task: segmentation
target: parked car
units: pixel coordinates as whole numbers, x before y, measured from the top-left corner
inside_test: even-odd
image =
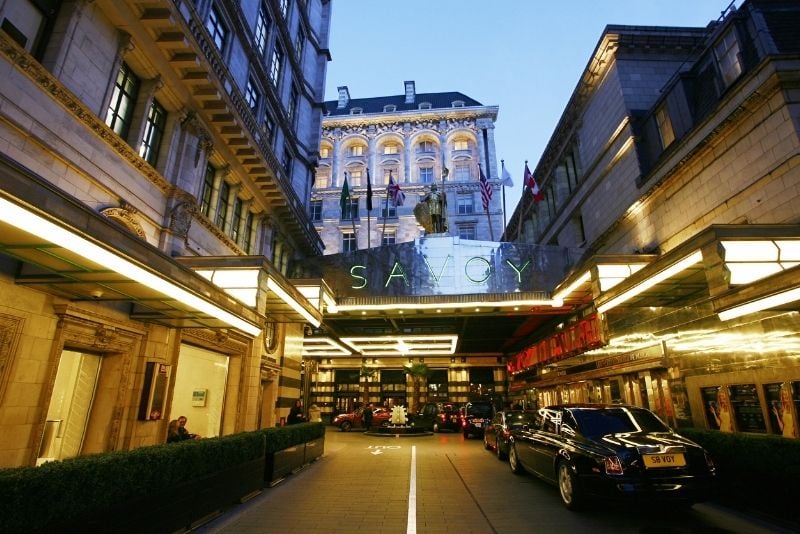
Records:
[[[579,508],[595,498],[652,499],[662,503],[670,502],[689,506],[707,499],[715,478],[715,467],[708,453],[699,445],[673,431],[649,410],[635,406],[615,405],[570,404],[546,407],[538,410],[533,424],[512,430],[509,449],[509,465],[515,473],[526,471],[558,486],[563,504],[569,509]]]
[[[492,402],[487,400],[478,400],[466,404],[462,409],[462,431],[466,440],[472,435],[479,436],[483,436],[485,427],[490,423],[495,412],[494,406]]]
[[[444,430],[449,430],[458,433],[461,429],[461,404],[450,402],[429,402],[424,404],[421,410],[410,418],[410,423],[414,426],[437,432]]]
[[[497,412],[484,430],[484,445],[487,450],[494,450],[499,460],[503,460],[507,458],[512,430],[532,425],[537,413],[532,411],[512,410]]]
[[[354,411],[337,415],[332,421],[332,425],[339,427],[341,431],[347,432],[353,428],[363,428],[363,406]],[[381,407],[374,409],[371,424],[372,427],[387,426],[391,417],[391,411]]]

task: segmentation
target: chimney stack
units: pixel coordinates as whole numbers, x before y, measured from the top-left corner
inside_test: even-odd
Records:
[[[415,81],[405,81],[405,104],[413,104],[415,101]]]
[[[350,99],[349,91],[347,86],[341,86],[337,88],[338,90],[338,102],[337,109],[342,109],[346,108],[349,103]]]

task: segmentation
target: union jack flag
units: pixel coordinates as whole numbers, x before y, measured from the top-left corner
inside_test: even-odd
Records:
[[[405,193],[401,189],[399,185],[393,179],[391,172],[390,171],[388,190],[388,194],[394,206],[403,206],[405,199]]]

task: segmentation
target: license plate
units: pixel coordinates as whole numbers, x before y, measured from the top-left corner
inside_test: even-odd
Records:
[[[645,468],[659,468],[682,467],[686,465],[686,461],[683,453],[674,453],[670,454],[649,454],[643,455],[643,457]]]
[[[476,422],[475,425],[476,428],[481,428],[482,426],[482,422]]]

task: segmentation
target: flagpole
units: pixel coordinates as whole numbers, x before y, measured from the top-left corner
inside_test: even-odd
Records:
[[[520,214],[519,219],[517,233],[517,241],[519,242],[520,240],[523,217],[524,206],[525,190],[528,184],[525,181],[527,177],[525,175],[523,178],[523,184],[521,197],[519,205]],[[525,161],[526,170],[528,161],[526,159]]]
[[[367,192],[367,232],[368,250],[372,249],[371,248],[371,241],[370,220],[371,202],[372,204],[371,193],[371,181],[369,172],[369,168],[367,168],[368,191]]]
[[[490,240],[494,241],[493,235],[493,231],[489,209],[491,197],[489,196],[485,205],[485,210],[487,217],[488,224],[490,232]],[[491,185],[482,173],[480,163],[479,166],[479,175],[485,182],[487,187],[491,188]],[[482,201],[484,196],[483,191],[481,191]],[[481,189],[484,187],[481,185]],[[481,182],[483,180],[478,180]]]
[[[388,216],[388,211],[389,199],[390,193],[389,184],[387,184],[386,195],[386,205],[384,214],[384,218],[383,229],[382,233],[381,246],[383,243],[383,236],[385,236],[386,228],[386,224]],[[391,181],[391,170],[390,172],[390,183]]]
[[[501,168],[502,166],[501,174],[501,178],[504,182],[501,182],[502,190],[503,213],[504,223],[503,227],[505,232],[507,226],[506,209],[505,183],[504,185],[505,178],[505,173],[504,160],[501,159]]]

